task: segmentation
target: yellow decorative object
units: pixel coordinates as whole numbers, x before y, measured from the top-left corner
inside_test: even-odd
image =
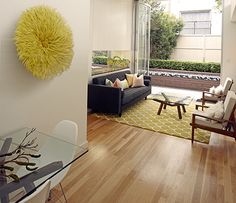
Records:
[[[70,27],[66,23],[61,15],[53,9],[47,6],[37,6],[29,9],[24,12],[21,16],[16,28],[15,37],[15,42],[19,59],[25,65],[26,69],[32,73],[36,77],[40,79],[50,79],[64,71],[69,68],[73,57],[73,44],[72,33]]]

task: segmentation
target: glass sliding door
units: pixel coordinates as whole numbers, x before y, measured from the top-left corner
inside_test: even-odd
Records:
[[[136,26],[135,31],[136,29],[135,36],[135,47],[134,45],[135,51],[135,72],[142,74],[148,75],[149,73],[149,69],[150,49],[150,22],[151,8],[149,5],[139,2],[137,2],[136,7]]]

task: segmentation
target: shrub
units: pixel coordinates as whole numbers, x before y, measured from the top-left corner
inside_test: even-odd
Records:
[[[213,63],[189,62],[183,61],[165,60],[151,59],[150,62],[150,68],[166,69],[179,70],[193,71],[204,72],[220,73],[220,69],[221,67],[219,63]]]
[[[113,68],[114,70],[115,68],[116,67],[125,68],[129,66],[130,61],[129,60],[124,58],[120,58],[119,56],[115,56],[112,58],[108,58],[107,63],[107,64]]]
[[[177,39],[181,30],[182,30],[183,26],[183,21],[178,19],[175,17],[169,14],[162,11],[152,13],[151,22],[151,47],[150,51],[151,58],[162,59],[169,59],[170,56],[177,44]]]
[[[93,59],[93,64],[98,64],[107,65],[107,63],[108,57],[104,56],[94,56]]]
[[[183,27],[183,21],[170,14],[166,12],[164,8],[159,1],[155,0],[142,0],[142,2],[146,3],[150,5],[151,5],[151,34],[150,32],[151,44],[150,42],[151,47],[150,51],[151,58],[162,59],[169,59],[170,56],[176,46],[179,34]]]
[[[119,57],[120,56],[115,56],[112,58],[104,56],[94,56],[93,59],[93,64],[109,65],[110,66],[113,68],[118,67],[124,68],[129,66],[130,61],[128,59]]]

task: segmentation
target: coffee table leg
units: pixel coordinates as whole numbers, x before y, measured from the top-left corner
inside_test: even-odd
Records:
[[[186,110],[184,105],[182,105],[183,112],[186,113]]]
[[[164,104],[164,108],[165,110],[167,105],[165,104]]]
[[[181,105],[177,105],[177,107],[179,119],[182,119],[181,111],[180,106]]]
[[[163,107],[163,102],[161,102],[160,105],[160,107],[159,107],[157,115],[160,115]]]

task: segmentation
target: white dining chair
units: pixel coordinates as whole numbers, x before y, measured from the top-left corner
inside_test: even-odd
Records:
[[[77,144],[78,131],[78,127],[76,123],[72,121],[68,120],[62,120],[56,125],[52,133],[52,135],[60,139],[75,145]],[[70,168],[70,166],[69,166],[64,169],[58,174],[51,179],[51,189],[57,185],[59,184],[62,191],[64,197],[66,201],[67,201],[61,182],[64,178],[68,172]],[[66,157],[62,157],[62,160],[67,160],[67,161],[71,160],[72,161],[76,153],[76,150],[72,150],[68,153],[64,153]]]
[[[32,194],[28,196],[24,199],[21,201],[19,202],[22,203],[45,203],[47,201],[49,194],[50,187],[50,183],[51,183],[49,179],[48,181],[47,181],[33,192]]]

